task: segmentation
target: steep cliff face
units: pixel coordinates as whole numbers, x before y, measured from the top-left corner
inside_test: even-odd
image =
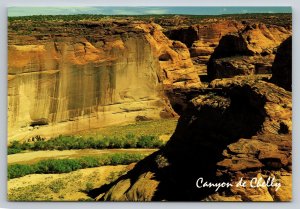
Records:
[[[213,81],[206,90],[197,92],[182,92],[186,98],[190,98],[182,112],[175,132],[165,147],[141,161],[128,173],[109,185],[104,186],[91,192],[91,196],[99,200],[144,201],[158,200],[177,201],[203,201],[207,200],[218,201],[272,201],[276,200],[287,201],[291,200],[291,132],[292,127],[291,120],[292,114],[291,93],[273,84],[258,80],[240,77]],[[249,184],[245,188],[241,188],[233,186],[229,188],[222,188],[217,192],[212,188],[196,188],[196,180],[201,177],[207,182],[217,183],[222,182],[229,182],[233,184],[242,177]],[[270,177],[276,176],[276,181],[281,183],[282,187],[275,191],[274,188],[250,188],[249,181],[254,177],[261,177],[264,182]]]
[[[129,26],[125,24],[118,31],[111,29],[109,35],[105,35],[100,38],[92,40],[87,34],[79,36],[67,34],[42,39],[36,38],[24,43],[21,37],[15,36],[10,37],[9,51],[8,88],[8,117],[9,139],[21,139],[34,135],[51,136],[66,133],[73,133],[77,131],[99,127],[115,123],[134,121],[136,116],[142,115],[151,118],[171,117],[175,114],[170,106],[168,101],[164,94],[164,88],[187,88],[200,85],[199,79],[194,71],[193,65],[189,57],[188,49],[181,43],[168,40],[162,33],[157,25],[133,24]]]
[[[201,86],[200,80],[195,69],[191,59],[189,51],[185,44],[178,41],[169,40],[162,32],[162,28],[158,25],[154,24],[137,24],[136,28],[140,28],[146,32],[147,32],[146,38],[150,44],[155,57],[158,57],[159,65],[161,69],[158,74],[159,80],[163,83],[164,89],[189,88],[197,88]]]
[[[291,35],[291,30],[288,23],[286,27],[277,25],[267,24],[251,20],[249,21],[244,21],[221,19],[219,20],[209,19],[201,24],[197,24],[187,27],[180,27],[168,30],[164,33],[171,39],[178,40],[184,43],[188,46],[192,59],[199,74],[202,75],[206,74],[207,70],[207,62],[210,66],[209,58],[220,58],[214,62],[214,68],[218,68],[218,71],[224,71],[224,66],[228,66],[230,73],[240,74],[244,74],[247,69],[250,69],[248,74],[259,73],[270,73],[272,63],[274,59],[274,55],[273,50],[284,40]],[[220,59],[236,55],[241,56],[239,46],[247,49],[253,54],[262,56],[252,56],[249,61],[249,57],[243,57],[243,59],[232,59],[233,63]],[[221,58],[221,51],[223,51]],[[235,70],[238,72],[231,72]],[[221,78],[222,74],[218,77]]]
[[[169,38],[174,40],[178,40],[186,44],[189,48],[191,56],[196,64],[199,75],[204,72],[206,73],[206,64],[222,36],[232,32],[238,32],[243,26],[240,22],[232,20],[220,20],[216,21],[207,19],[204,24],[195,24],[187,28],[183,28],[173,29],[166,32],[166,34]]]
[[[276,49],[280,44],[284,40],[291,35],[291,32],[282,27],[276,26],[271,26],[267,27],[266,25],[260,23],[260,24],[247,25],[237,33],[233,33],[223,36],[211,56],[207,66],[207,73],[210,79],[232,77],[236,75],[268,74],[271,74],[271,67],[275,57]]]

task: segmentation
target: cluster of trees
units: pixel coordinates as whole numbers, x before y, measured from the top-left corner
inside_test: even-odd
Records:
[[[130,153],[116,153],[114,154],[108,154],[95,157],[84,157],[72,159],[52,159],[39,161],[38,163],[29,165],[18,164],[8,165],[8,179],[18,178],[30,174],[49,174],[68,173],[80,169],[96,167],[108,165],[126,165],[135,162],[137,162],[146,156],[142,154]]]
[[[114,137],[108,137],[108,136],[96,138],[92,137],[88,138],[85,138],[73,136],[59,136],[53,139],[47,140],[43,139],[40,137],[34,137],[40,139],[34,142],[24,142],[22,143],[18,141],[13,141],[8,147],[8,154],[13,154],[28,150],[36,151],[41,150],[59,150],[82,149],[101,149],[124,148],[160,148],[165,144],[156,136],[148,135],[136,136],[132,134],[127,134],[126,136],[120,137],[112,136]]]

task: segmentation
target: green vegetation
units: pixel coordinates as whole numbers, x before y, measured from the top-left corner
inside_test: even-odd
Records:
[[[59,150],[82,149],[100,149],[123,148],[159,148],[164,145],[164,142],[158,138],[163,135],[170,136],[174,132],[177,123],[177,119],[166,119],[168,120],[146,121],[120,126],[110,126],[96,130],[92,130],[87,132],[83,132],[79,135],[75,136],[60,136],[46,140],[40,136],[36,136],[28,140],[30,142],[24,142],[14,141],[9,144],[8,149],[8,155],[22,152],[28,150],[34,151],[43,150]]]
[[[86,185],[85,192],[87,192],[91,191],[94,187],[93,183],[91,182],[87,182]]]
[[[96,201],[90,198],[87,193],[92,190],[100,187],[105,184],[110,183],[108,180],[114,180],[124,174],[128,171],[125,164],[120,166],[112,167],[108,168],[104,167],[80,170],[69,173],[52,175],[46,174],[37,174],[34,176],[29,176],[18,179],[13,179],[8,182],[8,195],[7,197],[9,201]]]
[[[102,15],[84,14],[80,14],[76,15],[39,15],[27,16],[9,17],[8,18],[9,21],[17,21],[21,20],[26,21],[63,21],[86,20],[90,20],[90,21],[94,20],[98,20],[103,18],[107,16],[106,15]]]
[[[68,173],[80,169],[96,167],[108,165],[126,165],[131,163],[136,162],[144,158],[146,155],[138,154],[116,153],[114,154],[110,154],[104,155],[97,157],[83,157],[75,159],[57,159],[43,160],[35,164],[31,165],[26,165],[14,164],[8,166],[8,179],[18,178],[30,174],[49,174]]]
[[[268,25],[276,25],[286,27],[286,26],[291,27],[292,19],[291,13],[252,13],[248,14],[235,14],[213,15],[187,15],[165,14],[133,15],[101,15],[89,14],[67,15],[36,15],[30,16],[8,17],[9,25],[8,29],[9,39],[11,35],[33,35],[38,41],[48,37],[49,35],[53,36],[54,40],[59,41],[54,36],[64,34],[69,34],[73,36],[80,35],[80,36],[84,35],[89,38],[91,42],[95,41],[92,34],[107,30],[111,30],[111,27],[117,27],[115,23],[120,21],[120,23],[136,21],[154,22],[163,26],[166,30],[170,30],[172,28],[178,28],[178,23],[183,27],[188,27],[195,24],[206,25],[208,21],[216,21],[219,19],[238,20],[237,21],[261,22]],[[48,27],[50,23],[52,27]]]
[[[153,136],[149,135],[145,136],[144,135],[136,137],[136,136],[132,134],[128,134],[123,137],[105,137],[95,138],[91,137],[87,138],[72,136],[61,136],[45,141],[44,139],[39,141],[31,142],[22,142],[14,141],[9,145],[8,150],[8,154],[13,154],[28,150],[36,151],[41,150],[60,150],[83,149],[101,149],[124,148],[158,148],[162,147],[164,143],[157,136]]]
[[[37,170],[36,166],[26,165],[15,164],[13,165],[9,165],[8,168],[8,179],[15,178],[23,176],[30,174],[35,173]]]
[[[292,15],[289,13],[246,13],[244,14],[232,14],[210,15],[188,15],[166,14],[160,14],[138,15],[111,15],[91,14],[87,14],[65,15],[40,15],[24,16],[8,17],[8,22],[15,21],[67,21],[81,21],[85,20],[92,21],[96,21],[102,19],[114,18],[117,19],[123,19],[127,17],[131,17],[135,19],[136,20],[146,20],[150,18],[154,18],[159,20],[161,19],[168,18],[172,18],[176,17],[181,16],[192,19],[196,19],[217,18],[234,17],[235,18],[256,18],[260,17],[279,16],[283,16]]]
[[[45,185],[41,184],[35,184],[37,185],[32,185],[25,187],[19,187],[12,189],[11,193],[8,194],[8,199],[11,201],[35,201],[43,197],[43,201],[52,201],[52,199],[49,194],[49,192],[46,192],[45,189]]]
[[[94,131],[89,131],[82,134],[86,135],[90,135],[92,137],[106,136],[110,136],[123,137],[129,134],[132,134],[138,136],[147,135],[158,136],[162,135],[167,134],[171,135],[174,131],[176,127],[178,120],[177,118],[173,119],[164,119],[160,120],[144,121],[131,124],[129,124],[121,126],[111,126],[99,129],[100,130]]]
[[[55,180],[50,183],[49,188],[50,188],[52,192],[57,193],[61,192],[59,191],[65,188],[64,182],[63,181],[58,179],[59,180]]]

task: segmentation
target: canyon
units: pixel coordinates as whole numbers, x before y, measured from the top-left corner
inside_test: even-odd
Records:
[[[255,16],[239,15],[196,18],[182,16],[164,17],[113,17],[109,19],[89,20],[26,22],[17,19],[9,23],[8,110],[8,140],[25,140],[34,136],[51,137],[63,134],[74,134],[84,130],[96,129],[104,126],[125,124],[141,120],[154,120],[179,117],[176,129],[165,146],[137,163],[128,172],[109,184],[90,190],[88,196],[99,201],[290,201],[292,197],[292,69],[292,31],[290,14],[267,14]],[[214,184],[222,182],[230,182],[234,185],[242,178],[249,183],[253,178],[266,180],[270,177],[277,179],[281,185],[280,189],[240,187],[221,188],[217,191],[213,188],[198,189],[195,182],[200,177]],[[29,27],[31,33],[25,34]]]
[[[88,39],[86,34],[82,37],[73,34],[60,36],[54,38],[47,36],[37,38],[36,36],[13,36],[9,43],[8,88],[8,120],[9,139],[22,139],[37,135],[46,137],[77,132],[81,130],[91,129],[112,124],[126,122],[133,122],[138,116],[153,119],[174,117],[176,115],[164,94],[164,89],[173,88],[182,88],[199,87],[201,83],[190,58],[188,49],[185,45],[177,41],[169,40],[161,31],[160,26],[155,24],[133,23],[122,25],[116,21],[115,26],[118,30],[114,31],[111,27],[108,32],[115,34],[95,38],[92,43]],[[123,29],[126,33],[118,32]]]

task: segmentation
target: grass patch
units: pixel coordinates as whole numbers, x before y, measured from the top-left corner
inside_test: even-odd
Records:
[[[18,178],[30,174],[51,174],[68,173],[80,169],[96,167],[108,165],[126,165],[131,163],[136,162],[144,158],[146,156],[141,154],[123,153],[116,153],[114,154],[108,154],[97,157],[83,157],[76,159],[57,159],[43,160],[35,164],[31,165],[26,165],[14,164],[8,166],[8,179]]]
[[[59,180],[55,180],[50,183],[49,187],[51,191],[55,193],[59,193],[60,191],[61,190],[65,188],[64,182],[63,181],[58,179]]]
[[[124,137],[129,134],[131,134],[137,136],[143,136],[141,135],[148,136],[158,136],[166,134],[172,134],[174,131],[177,125],[178,119],[161,119],[163,120],[143,121],[134,123],[120,126],[111,126],[105,127],[95,131],[96,130],[82,132],[82,134],[93,137],[104,136],[109,136]]]

